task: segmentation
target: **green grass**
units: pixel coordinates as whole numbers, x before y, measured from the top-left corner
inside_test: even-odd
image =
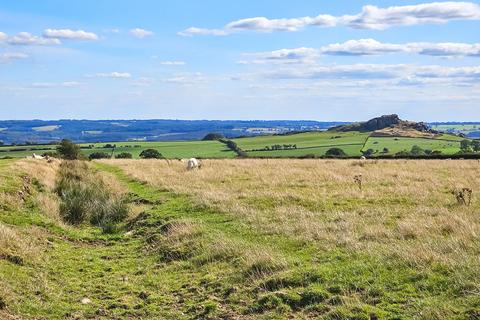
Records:
[[[42,255],[42,260],[22,266],[0,259],[0,297],[7,303],[7,312],[29,319],[43,318],[54,319],[76,318],[155,319],[209,319],[232,318],[271,319],[366,319],[475,319],[480,302],[475,292],[469,293],[464,290],[475,290],[475,286],[468,287],[456,282],[455,273],[439,265],[428,268],[418,268],[393,257],[352,251],[340,246],[333,248],[314,241],[308,242],[282,234],[262,232],[234,213],[221,212],[205,204],[198,204],[185,194],[178,194],[132,179],[115,167],[95,162],[96,169],[112,174],[130,190],[133,200],[148,204],[144,213],[126,225],[124,231],[130,230],[134,232],[130,237],[124,234],[102,235],[98,229],[83,227],[64,229],[59,227],[53,228],[33,204],[28,203],[14,215],[18,216],[14,222],[6,218],[13,213],[0,211],[0,221],[28,235],[30,230],[37,230],[36,234],[41,234],[35,244]],[[190,227],[178,239],[169,231],[173,225]],[[0,161],[0,173],[5,175],[11,162]],[[80,302],[85,298],[92,300],[87,305]],[[267,257],[255,254],[271,252]],[[19,182],[20,174],[11,178]]]
[[[234,140],[242,150],[246,151],[248,155],[254,156],[275,157],[293,157],[311,154],[319,156],[324,155],[327,150],[334,147],[338,147],[342,149],[350,156],[357,156],[361,154],[360,151],[368,136],[366,133],[352,132],[343,133],[333,132],[310,132],[291,135],[263,136],[248,138],[242,138]],[[262,149],[268,146],[276,145],[277,144],[297,144],[297,150],[256,151]]]
[[[224,144],[217,141],[182,141],[178,142],[109,142],[117,146],[113,155],[125,152],[131,153],[134,158],[138,158],[141,151],[150,148],[157,149],[164,156],[168,158],[188,158],[192,157],[203,158],[233,158],[236,154],[228,149]],[[29,156],[33,153],[40,154],[50,151],[55,151],[56,146],[52,145],[37,145],[31,146],[0,147],[0,157],[8,157],[19,158]],[[80,144],[84,146],[94,145],[93,149],[81,149],[85,156],[95,152],[102,152],[111,153],[112,149],[102,148],[108,143],[98,143],[94,144]],[[28,150],[14,151],[17,149],[26,149]]]
[[[365,151],[372,148],[375,152],[375,155],[382,155],[383,149],[386,148],[390,151],[385,155],[391,155],[403,151],[410,151],[413,145],[417,145],[423,149],[435,151],[440,151],[444,154],[454,154],[460,151],[460,143],[458,137],[452,136],[451,137],[455,137],[451,140],[441,140],[437,139],[417,138],[372,137],[369,138],[363,149]],[[450,137],[441,137],[443,139],[447,138],[450,139]]]

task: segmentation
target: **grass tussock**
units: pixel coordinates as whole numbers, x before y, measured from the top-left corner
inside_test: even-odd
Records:
[[[60,166],[55,190],[61,201],[59,208],[60,214],[65,221],[70,224],[77,225],[88,222],[95,226],[99,226],[106,232],[111,232],[115,230],[115,225],[125,220],[128,215],[128,207],[123,195],[111,191],[105,182],[91,171],[86,163],[81,161],[64,161]]]
[[[20,265],[24,265],[27,261],[32,262],[38,258],[38,253],[36,253],[31,242],[29,242],[25,236],[14,229],[5,225],[0,222],[0,259],[3,259],[15,264]]]

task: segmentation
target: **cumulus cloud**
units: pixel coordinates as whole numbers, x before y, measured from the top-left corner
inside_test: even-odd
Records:
[[[320,49],[322,54],[333,55],[347,55],[351,56],[362,55],[372,55],[390,53],[397,52],[401,52],[405,50],[405,47],[402,45],[385,43],[381,43],[373,39],[362,39],[358,40],[350,40],[344,43],[331,44]]]
[[[2,32],[0,32],[0,41],[4,41],[8,38],[7,34],[6,34]]]
[[[140,28],[130,29],[130,34],[137,38],[142,39],[153,35],[155,34],[151,31],[150,31],[143,29]]]
[[[0,63],[4,63],[9,62],[16,60],[20,60],[27,59],[29,56],[27,54],[23,53],[17,53],[13,52],[11,53],[4,53],[0,54]]]
[[[264,32],[284,31],[291,32],[299,31],[308,26],[333,27],[339,25],[344,25],[352,28],[361,29],[372,29],[381,30],[396,26],[406,26],[422,24],[434,24],[445,23],[455,20],[480,20],[480,5],[469,2],[434,2],[421,4],[404,6],[394,6],[385,8],[381,8],[372,5],[364,6],[361,12],[355,15],[334,16],[327,14],[322,14],[312,17],[308,16],[296,18],[291,18],[271,19],[264,17],[256,17],[237,20],[229,23],[220,29],[211,29],[192,27],[178,33],[183,36],[208,35],[221,36],[243,31]]]
[[[94,77],[103,78],[114,78],[125,79],[130,78],[132,77],[130,73],[126,72],[111,72],[109,73],[98,73],[93,76]],[[88,77],[92,77],[91,75],[86,76]]]
[[[47,29],[43,31],[43,36],[44,38],[53,39],[59,39],[80,40],[98,40],[98,36],[94,33],[81,30],[61,29]]]
[[[371,5],[363,7],[362,12],[357,15],[351,16],[342,16],[343,23],[353,28],[370,29],[376,29],[381,30],[396,26],[405,26],[421,24],[431,24],[446,23],[453,20],[480,20],[480,5],[468,2],[434,2],[424,4],[401,6],[394,6],[386,8],[380,8]]]
[[[58,45],[62,43],[59,39],[53,38],[52,39],[35,36],[27,32],[21,32],[11,37],[7,37],[5,41],[9,44],[12,45]]]
[[[343,43],[332,44],[324,46],[319,49],[301,47],[294,49],[282,49],[269,52],[251,53],[244,54],[244,56],[249,56],[254,57],[254,60],[248,61],[239,61],[240,64],[262,64],[274,62],[292,63],[293,62],[312,62],[321,55],[356,56],[379,55],[397,53],[415,54],[445,57],[480,57],[480,44],[452,43],[410,43],[400,44],[384,43],[371,39],[361,39],[359,40],[350,40]]]

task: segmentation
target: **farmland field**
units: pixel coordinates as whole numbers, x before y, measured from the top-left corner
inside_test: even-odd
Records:
[[[30,160],[0,160],[0,303],[0,319],[74,318],[141,319],[463,319],[476,319],[479,315],[480,270],[479,217],[480,201],[475,196],[470,206],[459,204],[450,191],[462,188],[480,189],[480,181],[471,178],[480,175],[480,168],[476,161],[373,160],[365,162],[353,160],[236,159],[232,160],[205,160],[202,170],[188,172],[181,163],[150,160],[106,160],[88,163],[89,171],[108,182],[108,188],[119,194],[129,195],[129,217],[112,233],[102,233],[102,229],[85,224],[71,225],[62,220],[61,209],[55,190],[59,163]],[[362,188],[353,178],[361,174]]]
[[[440,151],[444,154],[454,154],[460,151],[460,139],[454,136],[444,136],[440,139],[414,138],[404,138],[400,137],[396,138],[392,137],[370,137],[364,147],[363,150],[373,149],[376,154],[394,154],[403,151],[410,151],[415,144],[425,150]],[[388,148],[388,152],[383,153],[384,148]],[[442,139],[450,139],[448,140],[440,140]]]
[[[235,156],[235,153],[228,149],[224,144],[217,141],[182,141],[178,142],[118,142],[86,144],[80,145],[85,149],[82,149],[83,153],[88,156],[90,154],[96,152],[104,152],[111,154],[113,149],[104,147],[108,144],[116,144],[114,155],[124,152],[131,153],[134,158],[138,158],[141,151],[150,148],[156,149],[162,153],[166,158],[186,158],[190,157],[207,158],[231,158]],[[0,157],[12,157],[16,158],[30,156],[34,153],[41,154],[50,151],[55,151],[56,145],[36,145],[32,146],[16,146],[0,147]],[[94,147],[86,149],[89,146]]]

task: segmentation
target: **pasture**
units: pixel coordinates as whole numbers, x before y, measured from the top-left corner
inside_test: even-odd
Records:
[[[205,158],[233,158],[236,154],[227,148],[224,144],[217,141],[181,141],[177,142],[109,142],[103,143],[81,144],[82,151],[86,156],[96,152],[103,152],[115,155],[120,153],[127,152],[132,154],[134,158],[139,158],[140,151],[150,148],[157,149],[164,157],[173,159],[176,158],[188,158],[192,157]],[[41,154],[47,152],[54,152],[57,145],[32,145],[30,146],[8,146],[0,147],[0,158],[6,157],[19,158],[33,155],[31,153]],[[114,150],[110,147],[106,148],[108,144],[117,146]]]
[[[460,152],[460,140],[458,137],[446,135],[438,139],[418,138],[396,137],[369,137],[363,149],[364,151],[370,149],[374,150],[376,156],[379,154],[390,155],[403,151],[411,151],[412,146],[416,145],[425,150],[439,151],[443,154],[450,155]],[[384,152],[385,147],[389,152]]]
[[[479,201],[475,196],[480,188],[480,182],[472,178],[480,174],[478,161],[357,160],[235,159],[231,160],[205,160],[202,170],[186,171],[184,164],[152,160],[105,160],[88,163],[89,170],[103,180],[114,193],[128,195],[130,210],[128,219],[113,233],[106,234],[96,227],[85,225],[72,226],[64,222],[59,214],[60,206],[55,194],[57,163],[29,160],[0,160],[0,243],[5,244],[0,250],[0,317],[17,316],[28,319],[40,318],[199,319],[476,319],[479,315],[480,230]],[[472,188],[474,196],[470,206],[459,203],[451,191]],[[19,190],[28,190],[28,196],[18,200]]]

